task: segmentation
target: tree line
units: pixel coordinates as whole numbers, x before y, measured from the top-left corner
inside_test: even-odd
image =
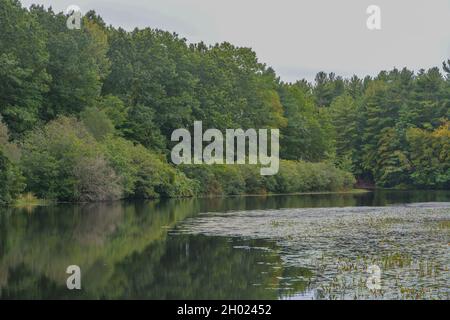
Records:
[[[24,9],[18,0],[0,0],[0,178],[0,201],[9,202],[23,192],[32,192],[42,198],[69,201],[89,201],[130,197],[170,197],[199,195],[339,190],[352,187],[354,178],[383,187],[448,188],[450,182],[449,151],[450,61],[444,64],[443,73],[437,67],[415,73],[406,69],[385,71],[374,77],[344,79],[333,74],[318,73],[313,84],[304,80],[293,83],[284,83],[270,67],[260,62],[253,50],[223,43],[210,46],[203,43],[191,44],[176,34],[149,28],[127,31],[107,25],[93,10],[84,15],[81,30],[69,30],[66,26],[67,16],[37,5]],[[195,120],[203,121],[205,127],[223,130],[230,128],[280,128],[280,154],[282,161],[279,175],[269,178],[258,177],[251,166],[174,167],[166,160],[172,146],[170,135],[177,128],[192,128]]]

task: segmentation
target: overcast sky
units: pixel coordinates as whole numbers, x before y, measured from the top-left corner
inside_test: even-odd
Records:
[[[203,41],[209,44],[227,41],[239,46],[251,47],[257,54],[261,61],[273,67],[284,81],[293,81],[303,78],[311,80],[318,71],[334,72],[342,76],[377,74],[380,70],[406,67],[416,70],[440,65],[444,60],[450,58],[450,0],[266,0],[43,0],[21,0],[24,7],[34,3],[51,5],[55,11],[63,11],[70,5],[77,5],[85,12],[94,8],[107,23],[130,30],[136,27],[151,27],[175,32],[193,42]],[[366,28],[366,8],[372,4],[378,5],[381,9],[381,30],[371,31]]]

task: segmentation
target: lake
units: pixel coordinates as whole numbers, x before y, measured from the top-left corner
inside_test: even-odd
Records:
[[[450,191],[397,191],[385,190],[371,193],[296,195],[120,202],[0,209],[0,299],[309,299],[450,299]],[[81,268],[81,290],[68,290],[66,268],[75,264]]]

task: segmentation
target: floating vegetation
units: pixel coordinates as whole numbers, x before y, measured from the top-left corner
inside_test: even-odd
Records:
[[[282,289],[291,289],[289,299],[296,295],[291,292],[294,279],[307,279],[308,285],[296,293],[300,298],[302,293],[316,299],[450,299],[450,265],[449,230],[450,203],[428,203],[402,206],[294,209],[221,213],[206,213],[184,221],[177,231],[182,233],[269,240],[275,243],[285,268],[297,268],[297,270],[308,270],[308,277],[291,273],[278,283],[280,298],[284,298]],[[380,267],[380,287],[375,289],[368,286],[369,266]]]
[[[413,260],[410,254],[405,254],[397,252],[395,252],[387,255],[381,258],[381,266],[385,269],[393,269],[406,267],[411,265]]]
[[[438,227],[442,229],[450,229],[450,220],[444,220],[446,221],[441,221],[438,223]]]

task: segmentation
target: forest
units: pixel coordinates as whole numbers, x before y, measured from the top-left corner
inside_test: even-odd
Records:
[[[307,192],[351,190],[355,185],[381,188],[426,189],[450,189],[450,60],[436,62],[436,67],[415,72],[405,68],[379,72],[376,76],[344,78],[333,73],[319,72],[312,83],[302,79],[292,84],[282,81],[271,67],[259,61],[254,51],[227,43],[214,44],[192,43],[174,33],[148,28],[129,31],[108,25],[93,10],[83,15],[81,30],[69,30],[66,25],[67,16],[37,5],[25,9],[18,0],[0,0],[0,204],[11,204],[26,193],[47,200],[77,202],[120,199]],[[170,162],[171,134],[177,128],[192,130],[194,121],[202,121],[205,128],[275,128],[280,129],[280,172],[274,176],[261,176],[255,165],[174,165]]]

